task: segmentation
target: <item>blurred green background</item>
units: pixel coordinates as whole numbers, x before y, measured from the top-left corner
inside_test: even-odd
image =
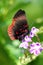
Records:
[[[21,52],[21,48],[20,50],[19,47],[20,41],[16,40],[12,41],[9,37],[7,32],[9,24],[10,25],[12,21],[12,19],[13,17],[16,12],[20,9],[21,9],[25,10],[27,19],[29,26],[30,30],[32,26],[34,26],[40,29],[40,31],[38,35],[39,35],[40,41],[42,44],[43,42],[43,0],[0,0],[0,65],[20,65],[19,60],[19,56],[22,56],[24,54]],[[33,61],[27,64],[28,65],[43,65],[43,52],[39,55],[41,56],[39,56]]]

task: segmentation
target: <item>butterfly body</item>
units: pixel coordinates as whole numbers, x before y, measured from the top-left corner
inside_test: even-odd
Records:
[[[21,40],[29,33],[27,21],[25,14],[25,12],[21,10],[19,10],[13,18],[12,24],[9,26],[8,30],[8,34],[12,40],[18,39]]]

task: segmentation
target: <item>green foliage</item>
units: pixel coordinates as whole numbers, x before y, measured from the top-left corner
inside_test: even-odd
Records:
[[[29,26],[30,30],[32,26],[34,26],[40,29],[39,35],[38,33],[41,43],[42,41],[43,43],[43,0],[0,0],[0,65],[20,65],[19,62],[19,58],[18,60],[19,56],[22,56],[23,54],[19,48],[20,41],[16,40],[13,41],[11,40],[10,39],[7,32],[8,26],[11,24],[12,20],[13,17],[16,12],[20,9],[21,9],[25,10],[27,18],[27,19]],[[43,65],[43,53],[42,51],[41,55],[27,65],[35,65],[33,64],[38,65]]]

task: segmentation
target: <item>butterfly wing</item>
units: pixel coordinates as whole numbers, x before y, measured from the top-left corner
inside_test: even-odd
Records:
[[[26,18],[25,13],[23,10],[19,10],[15,15],[13,18],[12,24],[8,27],[8,35],[10,36],[11,40],[13,40],[17,39],[22,40],[25,36],[26,35],[28,34],[29,30],[28,31],[28,26]]]

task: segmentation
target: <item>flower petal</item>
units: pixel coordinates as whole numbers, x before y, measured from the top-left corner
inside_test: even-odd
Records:
[[[26,42],[32,42],[31,38],[27,35],[28,36],[24,36],[26,37],[24,38]]]
[[[34,55],[38,56],[40,53],[40,51],[39,50],[35,50],[34,53]]]
[[[19,48],[23,48],[27,49],[28,47],[28,43],[26,42],[24,42],[20,44],[19,47]]]

